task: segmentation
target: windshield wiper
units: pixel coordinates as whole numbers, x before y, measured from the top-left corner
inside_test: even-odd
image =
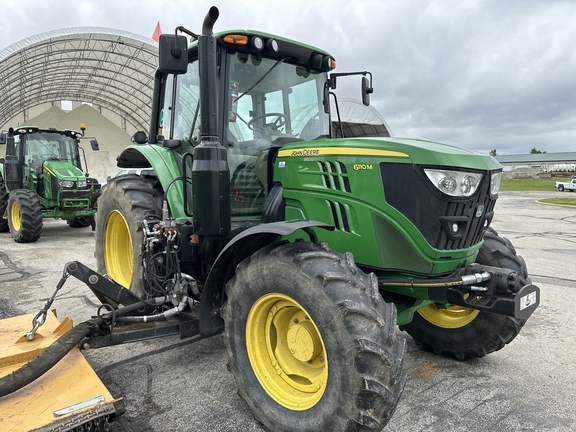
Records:
[[[271,67],[266,73],[251,86],[243,93],[237,97],[234,101],[235,102],[248,93],[265,79],[279,64],[283,63],[286,59],[286,57],[279,60],[273,65]]]

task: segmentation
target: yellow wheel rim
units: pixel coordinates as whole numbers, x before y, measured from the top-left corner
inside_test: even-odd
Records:
[[[295,411],[302,411],[313,407],[321,398],[326,388],[328,375],[328,361],[324,344],[320,332],[308,313],[300,304],[291,298],[282,294],[272,293],[264,296],[254,303],[248,315],[246,326],[246,340],[248,356],[256,377],[269,396],[282,406]]]
[[[424,319],[438,327],[450,329],[454,329],[463,327],[469,324],[476,318],[480,311],[460,306],[452,305],[445,309],[437,307],[436,303],[432,303],[417,311]]]
[[[118,283],[127,288],[131,287],[134,269],[133,268],[133,262],[134,258],[133,253],[132,241],[129,228],[124,216],[118,211],[114,210],[108,216],[105,228],[104,237],[104,257],[107,273]]]
[[[12,225],[15,231],[19,231],[21,228],[21,220],[20,207],[18,203],[14,202],[11,208],[11,217]]]

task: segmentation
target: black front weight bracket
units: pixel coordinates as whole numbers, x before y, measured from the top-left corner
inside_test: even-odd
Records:
[[[442,289],[429,289],[429,299],[438,303],[447,303],[474,309],[508,316],[520,319],[528,319],[540,303],[540,288],[534,285],[529,284],[524,286],[513,296],[507,296],[495,294],[489,295],[483,295],[482,292],[478,292],[479,300],[477,296],[472,295],[466,296],[471,293],[464,287],[450,287]]]

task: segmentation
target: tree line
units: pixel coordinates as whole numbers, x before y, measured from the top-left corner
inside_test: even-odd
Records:
[[[547,153],[546,151],[542,151],[534,147],[530,150],[530,154],[543,154]],[[490,156],[497,156],[498,154],[496,149],[492,149],[489,153]]]

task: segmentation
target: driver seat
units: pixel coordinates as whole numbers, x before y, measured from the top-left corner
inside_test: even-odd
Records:
[[[289,142],[298,142],[304,140],[294,137],[279,137],[270,143],[269,147],[262,150],[259,154],[260,156],[255,155],[238,165],[231,177],[231,209],[233,215],[241,215],[241,214],[254,216],[261,213],[264,209],[265,202],[266,198],[274,186],[273,181],[273,169],[279,149]],[[266,165],[266,178],[259,179],[256,171],[257,159],[263,161]]]

